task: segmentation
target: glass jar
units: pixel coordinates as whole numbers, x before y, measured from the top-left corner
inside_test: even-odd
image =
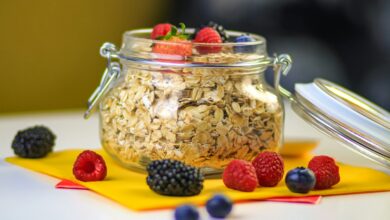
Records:
[[[275,87],[279,86],[280,73],[288,71],[291,61],[287,54],[272,58],[267,55],[265,38],[251,33],[254,42],[210,44],[162,41],[149,39],[150,29],[124,32],[122,48],[117,52],[115,46],[107,43],[102,47],[101,54],[108,59],[108,66],[101,83],[90,99],[88,115],[98,105],[100,117],[100,133],[102,146],[109,154],[127,168],[143,171],[149,160],[170,159],[182,161],[187,164],[201,168],[205,174],[217,174],[233,159],[250,160],[263,150],[276,151],[282,145],[284,117],[283,102],[274,88],[267,84],[264,78],[264,71],[271,65],[275,70]],[[171,54],[161,54],[151,49],[156,46],[165,47],[179,52]],[[242,35],[241,32],[228,31],[228,35],[232,38]],[[189,49],[191,53],[183,55],[180,51]],[[118,59],[123,69],[116,63],[112,59]],[[194,29],[187,29],[188,33],[193,33]]]

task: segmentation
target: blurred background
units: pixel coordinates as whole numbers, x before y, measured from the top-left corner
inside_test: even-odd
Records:
[[[282,80],[283,85],[292,89],[295,82],[309,82],[318,76],[338,83],[390,110],[390,24],[390,1],[380,0],[363,1],[343,0],[308,0],[304,1],[284,0],[159,0],[110,0],[57,1],[47,0],[0,0],[1,49],[0,58],[0,114],[30,111],[40,111],[84,108],[89,96],[98,84],[106,63],[99,55],[99,49],[102,43],[108,41],[120,45],[122,33],[127,30],[152,26],[157,23],[168,22],[175,24],[183,22],[190,26],[197,27],[211,20],[223,24],[224,28],[256,33],[264,36],[268,41],[268,53],[288,53],[293,57],[294,65],[289,75]]]

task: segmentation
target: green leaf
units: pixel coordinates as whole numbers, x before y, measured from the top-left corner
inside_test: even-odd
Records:
[[[181,33],[184,34],[185,34],[185,29],[186,27],[184,23],[180,22],[179,24],[181,28]]]
[[[187,34],[181,34],[176,37],[179,37],[181,39],[188,40],[189,39],[189,35]]]
[[[176,36],[177,34],[177,27],[172,25],[171,30],[170,32],[172,36]]]
[[[185,28],[186,28],[185,24],[181,22],[182,23],[179,23],[181,30],[179,34],[178,31],[177,27],[173,25],[171,26],[171,30],[164,36],[162,36],[155,39],[159,40],[168,40],[174,36],[185,40],[189,39],[190,34],[185,34]]]

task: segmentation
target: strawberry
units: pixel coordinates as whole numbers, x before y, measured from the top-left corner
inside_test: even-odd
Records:
[[[312,170],[314,172],[316,179],[315,189],[327,189],[338,183],[340,180],[339,168],[336,164],[334,159],[330,157],[325,155],[320,155],[322,156],[316,156],[311,159],[308,165],[308,168]]]
[[[230,162],[225,169],[223,173],[223,181],[226,187],[237,190],[246,192],[250,192],[255,190],[258,184],[258,183],[255,170],[251,163],[246,161],[242,160],[235,159]]]
[[[252,164],[256,170],[256,174],[258,179],[259,185],[263,186],[270,187],[276,186],[283,177],[284,171],[284,164],[282,159],[280,155],[274,152],[265,151],[258,154],[258,155],[252,162]]]
[[[171,31],[171,27],[172,25],[168,23],[163,23],[155,25],[151,34],[151,39],[156,39],[160,37],[164,37],[167,33]]]
[[[192,54],[192,46],[191,41],[187,40],[188,36],[185,32],[185,25],[182,23],[180,23],[181,28],[181,32],[179,34],[176,26],[171,25],[171,30],[163,36],[158,37],[159,41],[154,44],[152,48],[153,53],[167,55],[177,55],[185,57],[187,56],[191,56]]]
[[[211,27],[204,27],[198,32],[197,33],[194,40],[195,43],[222,43],[222,41],[221,37],[217,31]],[[206,46],[197,46],[197,48],[198,52],[202,54],[213,53],[217,53],[221,51],[222,47],[220,46],[210,46],[204,45]]]
[[[98,181],[103,180],[106,176],[107,172],[107,168],[104,160],[103,157],[98,154],[94,152],[89,150],[86,150],[79,154],[73,166],[73,173],[76,178],[77,179],[85,182],[90,181]]]
[[[187,56],[191,56],[192,54],[192,46],[190,41],[174,36],[165,42],[157,43],[156,42],[152,49],[153,53],[163,54],[174,55]]]

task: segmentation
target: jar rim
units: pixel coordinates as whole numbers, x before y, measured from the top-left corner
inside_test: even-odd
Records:
[[[200,67],[203,68],[241,68],[256,67],[265,68],[271,62],[266,49],[266,39],[259,35],[235,31],[226,30],[229,37],[232,38],[246,34],[255,40],[251,42],[206,43],[186,42],[176,42],[150,39],[151,28],[139,29],[124,32],[121,48],[117,55],[121,60],[139,64],[180,68]],[[189,43],[193,51],[192,55],[172,54],[163,54],[152,52],[153,45],[159,44],[164,45],[181,45]],[[249,52],[237,52],[236,49],[238,47],[250,49]],[[187,28],[185,33],[190,34],[195,32],[195,28]],[[199,50],[205,48],[210,52],[204,53]],[[218,52],[214,52],[217,47]]]
[[[204,43],[192,42],[190,43],[194,46],[249,46],[253,46],[266,44],[266,41],[264,37],[260,35],[247,32],[244,32],[229,30],[224,31],[229,35],[227,36],[237,37],[243,35],[247,35],[252,37],[255,41],[247,42],[234,42],[212,43]],[[147,34],[148,36],[152,32],[152,28],[145,28],[141,29],[137,29],[124,32],[123,37],[123,41],[125,42],[130,40],[134,40],[140,42],[148,43],[153,44],[157,43],[168,44],[178,44],[178,43],[161,40],[152,39],[143,37],[139,37],[143,34]],[[186,34],[193,34],[196,30],[193,28],[186,28]]]

